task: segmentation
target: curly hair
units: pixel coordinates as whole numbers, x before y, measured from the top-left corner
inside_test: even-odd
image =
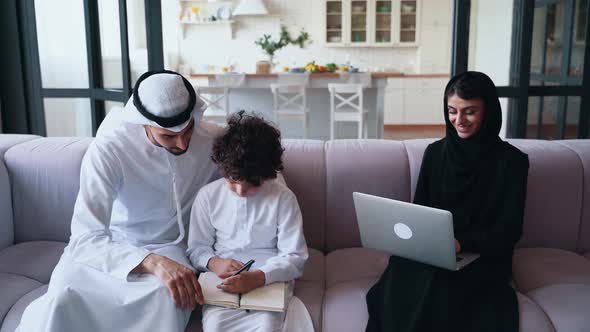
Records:
[[[232,115],[227,121],[228,125],[223,135],[214,140],[211,159],[219,168],[223,176],[235,181],[243,181],[254,186],[258,186],[268,179],[273,179],[277,177],[277,172],[283,170],[282,156],[284,150],[280,142],[281,132],[262,118],[255,115],[249,115],[243,110]]]

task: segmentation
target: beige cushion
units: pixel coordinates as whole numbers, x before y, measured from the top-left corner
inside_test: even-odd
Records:
[[[390,255],[384,252],[372,249],[364,248],[348,248],[334,251],[330,253],[326,256],[326,287],[329,288],[339,283],[369,278],[379,278],[387,266]]]
[[[348,281],[342,281],[326,289],[325,300],[324,299],[322,330],[324,332],[347,332],[345,331],[357,332],[364,331],[368,320],[368,315],[366,303],[366,295],[368,291],[377,281],[379,277],[364,277],[364,278]]]
[[[548,248],[525,248],[515,250],[513,261],[513,278],[518,290],[525,294],[537,288],[557,284],[569,284],[580,283],[590,285],[590,261],[582,256],[565,250]]]

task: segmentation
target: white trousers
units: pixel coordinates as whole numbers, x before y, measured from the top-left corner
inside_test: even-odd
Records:
[[[205,305],[202,310],[203,316],[203,331],[208,332],[310,332],[314,331],[312,322],[308,312],[303,303],[296,297],[292,297],[286,313],[277,312],[233,309],[210,305]]]

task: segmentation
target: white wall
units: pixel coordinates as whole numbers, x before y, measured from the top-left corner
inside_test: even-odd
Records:
[[[339,48],[325,47],[323,41],[324,33],[322,0],[264,0],[271,15],[254,17],[235,17],[233,40],[225,26],[187,26],[185,39],[180,32],[178,17],[179,6],[177,1],[170,0],[162,2],[164,47],[167,59],[174,65],[177,56],[180,63],[189,64],[195,72],[203,72],[204,65],[224,66],[228,61],[235,64],[238,71],[255,72],[255,62],[266,57],[254,41],[266,33],[278,38],[281,25],[285,25],[294,37],[302,28],[309,33],[313,42],[305,50],[291,45],[275,53],[280,66],[301,66],[312,60],[321,63],[333,62],[343,63],[349,53],[353,65],[370,70],[383,70],[431,73],[446,73],[449,69],[451,10],[451,0],[421,0],[421,30],[420,47],[363,48]],[[233,0],[234,6],[238,0]]]

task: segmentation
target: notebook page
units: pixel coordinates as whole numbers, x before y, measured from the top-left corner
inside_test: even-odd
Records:
[[[228,293],[216,287],[218,285],[222,283],[222,279],[218,277],[215,273],[211,272],[200,273],[198,280],[201,286],[205,302],[207,304],[222,306],[226,307],[237,308],[239,305],[239,296],[235,294]]]
[[[281,312],[286,310],[286,292],[287,290],[286,283],[282,282],[277,282],[253,290],[241,296],[240,305],[240,309],[264,310],[269,311],[276,311]]]

